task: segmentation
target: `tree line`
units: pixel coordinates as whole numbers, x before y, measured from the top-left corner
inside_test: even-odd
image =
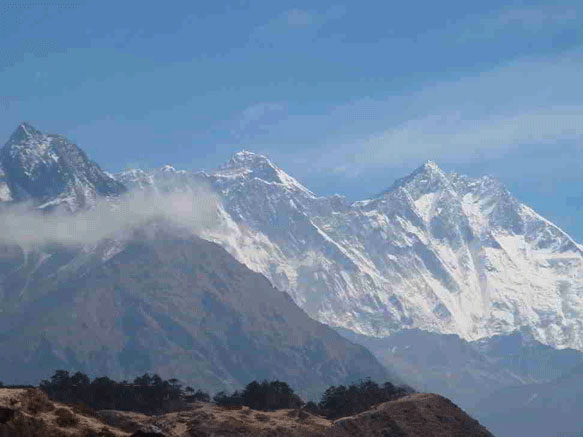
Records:
[[[335,419],[360,413],[367,410],[373,406],[381,403],[397,399],[415,391],[408,386],[396,386],[388,381],[381,385],[369,379],[365,379],[347,386],[342,385],[329,387],[324,393],[318,403],[311,401],[306,404],[285,382],[277,381],[259,383],[255,381],[251,382],[241,391],[236,391],[229,395],[224,392],[219,393],[212,398],[218,406],[246,406],[258,410],[271,410],[297,408],[301,407],[314,414],[324,416],[330,419]]]
[[[39,386],[54,401],[72,404],[80,404],[95,410],[109,409],[139,412],[150,415],[156,415],[188,408],[190,402],[212,402],[221,407],[239,407],[246,406],[254,410],[271,411],[281,409],[295,409],[302,408],[311,413],[332,419],[357,414],[377,404],[399,398],[413,392],[410,387],[400,386],[387,382],[381,385],[369,379],[362,380],[348,385],[331,386],[323,394],[319,402],[304,402],[285,381],[253,381],[246,385],[244,389],[228,393],[222,390],[212,398],[208,393],[188,387],[183,387],[177,379],[165,380],[155,374],[151,375],[147,373],[130,382],[126,381],[117,382],[107,377],[97,377],[92,380],[80,371],[73,374],[59,369],[49,380],[43,380]]]
[[[55,401],[73,404],[80,404],[95,410],[104,410],[109,409],[125,411],[135,411],[150,415],[162,414],[186,408],[189,402],[197,401],[210,402],[210,395],[200,390],[195,391],[191,386],[183,388],[180,382],[176,379],[165,380],[156,374],[151,375],[147,373],[130,382],[126,381],[117,382],[107,377],[97,377],[92,380],[86,375],[80,372],[72,374],[64,370],[57,370],[50,380],[43,380],[38,387]]]

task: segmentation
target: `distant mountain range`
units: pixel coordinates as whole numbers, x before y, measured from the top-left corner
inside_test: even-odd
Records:
[[[474,393],[488,394],[503,387],[551,381],[571,371],[583,363],[583,353],[572,349],[557,350],[526,337],[523,333],[517,332],[509,335],[493,337],[474,342],[468,342],[452,334],[447,335],[432,333],[415,329],[402,331],[388,337],[379,338],[363,336],[344,329],[339,329],[340,334],[353,341],[364,345],[379,357],[382,362],[392,365],[408,382],[421,390],[442,393],[452,399],[466,405],[468,400],[475,399]]]
[[[340,196],[318,197],[263,156],[240,151],[222,168],[209,173],[179,171],[169,166],[153,171],[130,170],[115,177],[128,188],[157,192],[183,191],[203,183],[210,185],[221,196],[220,227],[203,236],[220,244],[248,267],[265,275],[278,288],[286,291],[314,318],[332,326],[347,328],[364,335],[385,336],[405,328],[416,328],[438,333],[455,334],[470,341],[527,329],[537,341],[558,348],[568,347],[583,350],[583,249],[559,228],[513,197],[500,182],[490,176],[477,179],[443,172],[434,162],[428,162],[373,199],[350,203]]]
[[[429,161],[372,199],[349,203],[343,196],[319,197],[262,155],[244,151],[237,153],[224,165],[213,172],[190,172],[167,166],[154,170],[133,169],[113,176],[103,170],[63,136],[44,134],[28,124],[20,125],[0,152],[0,213],[24,202],[45,213],[74,214],[94,208],[103,199],[114,209],[125,193],[139,193],[159,199],[174,193],[194,193],[204,187],[215,193],[218,200],[212,225],[194,236],[162,220],[151,220],[136,229],[78,247],[56,244],[31,249],[8,243],[0,246],[0,348],[6,356],[0,371],[17,368],[18,382],[44,377],[57,366],[124,378],[150,369],[213,390],[238,387],[252,378],[279,377],[305,393],[363,376],[396,378],[395,371],[416,387],[438,391],[493,420],[502,420],[492,401],[478,399],[521,386],[521,395],[548,386],[576,371],[583,349],[583,248],[563,231],[512,196],[498,180],[487,176],[477,179],[445,172]],[[389,370],[389,374],[370,353],[346,340],[307,315],[372,350]],[[265,356],[265,366],[257,368],[257,356]],[[564,405],[560,392],[555,404]]]
[[[475,179],[444,172],[430,161],[373,199],[350,203],[340,196],[318,197],[263,156],[248,152],[236,153],[224,167],[210,173],[180,171],[168,166],[152,171],[132,170],[113,176],[101,170],[79,148],[58,135],[45,135],[26,123],[19,126],[0,153],[0,195],[4,201],[34,200],[40,208],[64,207],[72,211],[88,207],[99,197],[116,197],[127,189],[162,193],[188,191],[206,183],[221,197],[216,227],[202,237],[217,242],[249,268],[265,275],[275,287],[286,292],[312,317],[331,326],[347,328],[364,335],[385,336],[404,328],[416,328],[439,333],[454,333],[469,341],[527,328],[539,342],[558,348],[568,347],[583,350],[583,249],[566,233],[514,198],[500,182],[490,177]]]
[[[238,388],[254,379],[283,379],[307,397],[318,397],[326,387],[367,377],[382,380],[390,376],[382,365],[364,347],[353,344],[326,326],[309,318],[288,295],[273,288],[267,279],[238,262],[219,245],[199,238],[162,218],[153,217],[133,228],[91,244],[69,245],[54,243],[23,247],[13,243],[0,245],[0,374],[3,381],[11,383],[35,383],[51,374],[56,369],[79,370],[92,375],[106,375],[120,379],[132,378],[145,372],[156,372],[165,377],[176,377],[188,384],[214,392]],[[102,195],[117,196],[126,191],[125,187],[94,164],[74,145],[59,136],[42,134],[30,126],[22,124],[2,151],[4,208],[23,201],[32,202],[45,211],[59,209],[74,212],[92,207]]]

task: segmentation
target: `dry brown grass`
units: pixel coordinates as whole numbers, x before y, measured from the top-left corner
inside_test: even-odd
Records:
[[[389,435],[406,437],[419,435],[438,437],[462,436],[485,437],[492,435],[448,400],[437,395],[425,394],[415,394],[390,402],[378,405],[361,414],[332,421],[300,409],[291,409],[268,412],[251,410],[247,407],[228,409],[205,403],[193,404],[190,410],[156,416],[148,416],[137,413],[114,411],[98,412],[107,424],[91,416],[91,412],[77,406],[66,405],[50,402],[41,392],[12,389],[0,389],[0,407],[9,410],[7,423],[0,423],[0,436],[71,437],[115,437],[128,436],[139,429],[158,429],[167,437],[250,436],[259,437],[340,437]]]
[[[79,420],[69,409],[63,408],[56,408],[53,413],[56,417],[56,422],[58,426],[66,428],[67,427],[72,427],[78,424]]]
[[[0,408],[11,409],[14,413],[6,423],[0,424],[0,436],[61,437],[115,437],[128,436],[129,434],[117,429],[113,428],[94,418],[81,413],[77,406],[78,413],[74,407],[52,402],[43,392],[37,389],[14,389],[0,388]]]

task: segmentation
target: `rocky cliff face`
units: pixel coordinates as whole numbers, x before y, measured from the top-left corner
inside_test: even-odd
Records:
[[[126,190],[123,185],[101,170],[99,166],[90,160],[82,150],[62,136],[42,133],[27,123],[21,123],[0,152],[0,201],[31,201],[41,208],[52,208],[61,207],[72,212],[90,206],[98,196],[109,196],[119,194]]]
[[[241,151],[221,168],[209,173],[190,173],[167,167],[153,172],[131,171],[117,176],[127,187],[161,192],[188,189],[204,182],[220,194],[223,204],[219,211],[220,227],[204,237],[217,242],[248,267],[265,275],[277,287],[290,293],[294,300],[313,317],[329,325],[347,328],[362,334],[381,336],[406,328],[417,328],[440,333],[454,333],[469,341],[526,328],[541,342],[556,347],[583,348],[583,251],[567,234],[513,197],[500,182],[490,177],[476,179],[444,172],[430,161],[373,199],[350,203],[340,196],[318,197],[263,156]]]

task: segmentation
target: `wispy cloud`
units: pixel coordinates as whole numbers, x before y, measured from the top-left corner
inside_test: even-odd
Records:
[[[545,144],[549,146],[567,141],[583,141],[583,106],[547,108],[528,112],[503,114],[477,119],[464,116],[463,112],[440,113],[409,121],[405,123],[368,138],[363,142],[359,154],[352,155],[352,161],[365,167],[374,162],[380,162],[393,164],[411,161],[421,161],[434,157],[452,162],[467,162],[473,159],[480,159],[493,154],[497,155],[508,153],[511,149],[526,145],[538,145]]]
[[[32,247],[55,243],[72,246],[94,244],[107,237],[115,237],[119,233],[145,224],[153,220],[162,219],[196,234],[214,224],[218,199],[208,190],[201,188],[189,193],[180,193],[162,196],[139,193],[130,193],[112,202],[102,200],[92,209],[73,215],[61,212],[43,213],[27,205],[4,207],[0,210],[0,221],[2,225],[2,233],[0,233],[0,243],[16,244],[26,247]]]
[[[291,138],[296,144],[321,144],[305,151],[305,160],[313,171],[320,169],[338,173],[343,171],[354,176],[371,167],[409,167],[427,159],[467,162],[506,154],[511,147],[534,145],[551,147],[560,142],[583,143],[583,89],[575,86],[583,75],[583,51],[574,51],[555,57],[519,60],[490,70],[464,76],[457,80],[428,83],[413,93],[362,99],[331,108],[325,113],[317,115],[288,114],[286,119],[270,127],[270,133],[264,140],[273,142],[277,138]],[[295,150],[295,157],[302,152]]]

